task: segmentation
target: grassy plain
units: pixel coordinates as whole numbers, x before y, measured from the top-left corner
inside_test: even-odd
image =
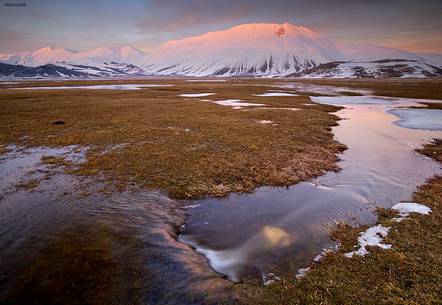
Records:
[[[154,87],[131,91],[70,89],[66,90],[28,90],[24,89],[0,90],[0,143],[4,152],[8,144],[51,147],[71,145],[88,146],[87,162],[71,171],[82,176],[93,176],[122,188],[135,184],[148,188],[165,190],[170,196],[177,198],[194,198],[208,195],[221,196],[231,192],[248,192],[261,185],[288,185],[320,175],[329,170],[337,170],[337,154],[346,147],[333,140],[331,127],[337,124],[336,107],[323,105],[307,106],[310,101],[307,96],[282,97],[260,97],[252,95],[262,93],[272,88],[262,86],[265,81],[229,81],[221,83],[196,83],[183,80],[156,80],[126,81],[126,83],[163,84],[173,85],[168,87]],[[209,102],[204,100],[240,99],[247,102],[262,103],[268,107],[246,107],[239,110]],[[57,86],[120,83],[115,81],[81,81],[47,82],[28,82],[22,86]],[[217,94],[209,97],[192,98],[180,97],[179,94],[212,92]],[[260,124],[259,120],[271,120],[275,124]],[[300,108],[294,110],[276,108]]]

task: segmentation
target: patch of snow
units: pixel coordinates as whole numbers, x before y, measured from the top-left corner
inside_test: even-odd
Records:
[[[398,222],[402,221],[404,219],[409,216],[410,213],[416,213],[424,215],[428,215],[432,212],[431,208],[428,207],[424,205],[417,203],[407,202],[403,202],[397,204],[392,207],[392,209],[398,211],[400,216],[401,217],[394,218],[392,219]]]
[[[379,247],[383,249],[390,249],[392,245],[383,243],[383,238],[386,237],[391,227],[385,227],[379,224],[379,225],[369,228],[365,231],[360,234],[358,238],[358,243],[360,247],[357,251],[354,251],[343,254],[347,257],[352,257],[355,255],[364,256],[369,253],[366,248],[368,246],[375,246]]]
[[[321,261],[323,257],[327,255],[329,253],[334,252],[334,251],[330,249],[326,249],[324,248],[321,253],[314,258],[313,261],[317,263],[317,262]]]
[[[270,120],[257,120],[256,122],[259,124],[273,124],[274,122]]]
[[[261,106],[265,106],[265,104],[261,104],[244,102],[242,100],[234,99],[226,99],[228,100],[224,100],[212,101],[213,103],[224,106],[234,107],[234,109],[241,109],[242,107],[257,106],[257,107]]]
[[[278,92],[266,92],[268,93],[260,94],[254,94],[254,96],[263,97],[279,97],[294,96],[298,96],[300,95],[290,93]]]
[[[214,95],[217,93],[195,93],[193,94],[181,94],[178,96],[184,97],[188,97],[192,98],[195,97],[204,97]]]
[[[298,270],[296,276],[295,274],[296,279],[300,280],[301,279],[306,276],[306,275],[310,270],[310,268],[308,267],[306,268],[301,268]]]

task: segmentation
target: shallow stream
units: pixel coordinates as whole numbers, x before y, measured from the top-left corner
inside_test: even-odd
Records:
[[[397,109],[416,105],[416,100],[385,98],[369,96],[348,97],[344,96],[327,97],[311,97],[314,102],[344,106],[337,114],[342,119],[333,130],[336,139],[349,147],[341,157],[340,165],[342,171],[335,173],[331,172],[314,180],[297,184],[287,188],[262,187],[251,194],[234,194],[222,199],[211,198],[192,202],[180,240],[190,245],[207,258],[213,269],[227,276],[232,281],[273,273],[286,276],[294,276],[298,269],[305,267],[324,249],[333,249],[335,245],[328,237],[329,229],[336,220],[345,220],[364,224],[374,220],[374,207],[390,207],[396,203],[410,199],[413,192],[430,177],[442,173],[441,166],[434,161],[417,153],[415,149],[437,137],[442,137],[442,132],[422,129],[442,130],[442,117],[438,110],[408,109]],[[411,115],[403,115],[400,121],[392,112],[422,111],[418,121]],[[409,125],[412,120],[413,129],[399,127]]]

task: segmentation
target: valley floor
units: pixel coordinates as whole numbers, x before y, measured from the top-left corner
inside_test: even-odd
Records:
[[[287,186],[322,175],[327,171],[339,171],[337,160],[346,147],[334,139],[332,127],[337,125],[339,118],[333,113],[341,107],[313,103],[309,96],[327,95],[331,92],[349,96],[367,94],[428,99],[442,99],[442,80],[318,80],[234,79],[201,81],[160,79],[129,80],[27,81],[12,84],[0,84],[0,157],[17,150],[40,147],[51,148],[72,147],[75,153],[84,154],[83,162],[78,163],[66,154],[42,156],[41,161],[49,170],[43,174],[48,181],[61,171],[88,184],[95,180],[103,193],[122,192],[134,189],[165,191],[170,198],[185,199],[227,195],[233,192],[251,192],[262,185]],[[177,304],[187,296],[175,294],[175,290],[187,288],[196,282],[194,275],[188,278],[167,278],[166,274],[182,276],[188,269],[170,259],[177,253],[187,263],[196,265],[195,270],[204,274],[207,285],[194,284],[208,299],[214,287],[240,298],[226,303],[259,304],[441,304],[442,258],[440,247],[442,240],[442,177],[435,177],[417,191],[412,200],[426,205],[434,211],[429,215],[413,215],[401,222],[394,222],[391,210],[379,209],[379,223],[392,227],[385,241],[394,246],[388,250],[369,248],[370,254],[365,257],[346,258],[342,254],[352,250],[358,236],[366,227],[353,227],[342,222],[330,234],[341,245],[337,253],[329,253],[318,263],[312,264],[310,272],[301,280],[287,278],[266,287],[252,281],[234,285],[210,270],[202,256],[193,257],[190,248],[176,240],[185,215],[182,202],[170,200],[161,194],[152,205],[140,205],[133,209],[130,200],[120,205],[112,203],[100,212],[108,217],[101,220],[105,229],[94,227],[101,215],[90,218],[93,230],[83,230],[76,236],[69,235],[59,243],[50,235],[57,246],[49,249],[24,275],[24,284],[19,282],[9,296],[12,304],[28,304],[33,295],[40,296],[61,284],[49,277],[67,272],[82,273],[74,277],[74,284],[81,286],[92,282],[76,300],[66,300],[65,288],[76,298],[76,289],[62,285],[52,304],[80,304],[86,300],[92,304],[117,304],[134,299],[133,304],[146,303],[144,285],[153,291],[151,304]],[[125,264],[132,265],[130,257],[125,255],[133,249],[120,246],[133,244],[134,230],[146,241],[140,248],[148,248],[148,259],[136,252],[137,265],[149,269],[147,280],[139,275],[141,269],[135,270],[111,258],[110,243]],[[31,89],[27,87],[110,85],[146,85],[135,90]],[[442,162],[442,141],[424,147],[421,153]],[[33,192],[44,180],[31,180],[16,184],[17,191]],[[120,299],[108,297],[118,293],[118,285],[134,282]],[[131,217],[124,220],[114,207],[129,208]],[[97,280],[104,279],[102,286],[96,287],[93,264],[104,267],[97,274]],[[208,304],[192,294],[183,304]],[[325,86],[323,92],[310,92],[309,84]],[[288,82],[301,84],[298,89],[284,89],[283,85]],[[53,261],[47,257],[60,259],[61,265],[51,272]],[[85,187],[80,197],[91,196],[90,188]],[[161,269],[161,273],[151,280],[155,268]],[[164,251],[164,240],[174,245]],[[167,288],[173,280],[181,286]],[[131,228],[126,235],[119,227]],[[433,103],[429,107],[440,108],[441,104]],[[165,210],[156,215],[157,207]],[[89,231],[100,237],[97,241]],[[32,304],[39,304],[39,299],[34,299]],[[22,247],[25,255],[29,247]]]

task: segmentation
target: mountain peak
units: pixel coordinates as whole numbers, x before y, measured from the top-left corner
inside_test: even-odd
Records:
[[[241,31],[252,31],[270,34],[276,34],[277,36],[281,36],[285,34],[300,34],[312,37],[320,35],[308,27],[286,22],[281,24],[273,23],[251,23],[238,25],[224,31],[232,31],[232,32],[236,31],[240,32]]]
[[[58,52],[74,53],[77,51],[69,50],[71,49],[61,48],[56,48],[49,46],[45,46],[47,47],[43,47],[34,51],[33,54],[43,53]]]

